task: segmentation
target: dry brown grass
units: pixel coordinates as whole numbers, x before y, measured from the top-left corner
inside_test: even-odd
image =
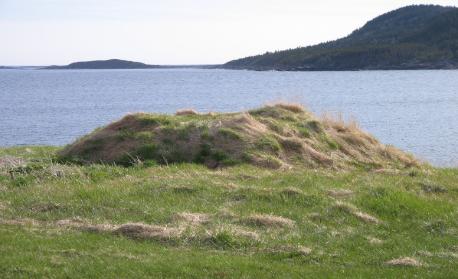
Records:
[[[222,219],[226,219],[231,220],[237,218],[237,215],[232,211],[227,207],[229,207],[233,206],[235,202],[231,202],[233,203],[226,203],[226,207],[224,207],[219,210],[217,214],[218,218]]]
[[[345,202],[339,201],[337,201],[333,207],[347,213],[352,213],[356,211],[358,211],[357,207],[351,204]]]
[[[113,231],[113,233],[136,239],[151,239],[165,241],[163,240],[168,240],[179,237],[181,232],[179,229],[159,226],[149,225],[141,223],[129,223],[120,226]]]
[[[286,138],[280,138],[279,142],[283,148],[287,151],[302,153],[304,149],[304,142],[302,139],[295,137],[290,137]]]
[[[61,208],[62,206],[58,204],[52,203],[40,203],[33,205],[30,209],[35,212],[47,212],[57,210]]]
[[[255,241],[259,241],[260,237],[258,233],[250,231],[238,229],[236,230],[234,230],[234,235],[240,237],[247,238]]]
[[[147,239],[165,241],[177,238],[182,234],[182,229],[178,228],[150,225],[142,223],[128,223],[120,225],[108,224],[92,224],[79,218],[73,218],[71,219],[65,219],[52,222],[42,222],[31,219],[24,219],[6,220],[0,219],[0,224],[7,225],[32,226],[35,227],[54,227],[64,229],[70,229],[95,233],[111,233],[117,235],[121,235],[135,239]]]
[[[341,201],[337,201],[334,207],[342,211],[352,215],[359,219],[360,220],[366,223],[372,223],[377,224],[381,223],[377,218],[366,213],[360,211],[358,208],[351,204],[342,202]]]
[[[325,127],[334,129],[338,132],[359,131],[360,131],[360,126],[358,122],[353,118],[352,118],[347,121],[344,119],[343,114],[340,113],[335,115],[329,113],[325,113],[320,118],[321,122]]]
[[[22,166],[24,166],[26,162],[22,159],[17,157],[11,156],[4,156],[0,157],[0,174],[8,174],[9,171],[15,168]]]
[[[56,221],[55,224],[56,225],[60,227],[78,227],[85,224],[85,223],[82,219],[78,218],[73,218],[71,219],[64,219]]]
[[[291,228],[295,226],[295,222],[292,220],[284,217],[272,215],[260,214],[254,214],[247,217],[243,220],[246,224],[265,227],[276,228]]]
[[[239,188],[240,186],[232,182],[228,182],[230,183],[224,183],[224,185],[222,187],[228,190],[235,190]]]
[[[298,196],[303,194],[303,191],[297,188],[293,187],[288,187],[286,188],[281,190],[281,193],[288,196]]]
[[[382,148],[381,152],[388,158],[392,160],[397,160],[401,162],[407,166],[408,167],[413,167],[420,166],[421,162],[413,157],[413,156],[402,151],[390,145],[386,145],[388,146],[382,146],[385,148]]]
[[[334,161],[327,155],[320,152],[308,145],[305,145],[304,148],[305,153],[304,153],[307,157],[312,159],[314,163],[318,165],[319,166],[328,167],[334,164]]]
[[[348,197],[353,195],[353,191],[346,189],[332,189],[327,191],[328,195],[335,198],[343,198]]]
[[[400,171],[395,169],[391,169],[381,168],[382,169],[377,169],[372,172],[379,174],[383,174],[396,175],[400,174]]]
[[[328,114],[324,114],[320,120],[332,139],[339,145],[339,149],[346,155],[359,161],[370,163],[382,164],[387,161],[396,162],[403,164],[407,167],[412,167],[419,166],[419,162],[413,157],[391,146],[386,146],[377,141],[374,137],[370,135],[361,129],[357,121],[353,120],[346,121],[341,114],[334,115]]]
[[[341,114],[337,114],[337,116],[330,114],[325,114],[321,117],[320,121],[326,129],[330,136],[334,140],[338,143],[342,150],[346,152],[348,155],[361,154],[361,149],[374,150],[381,144],[373,137],[361,129],[359,124],[356,120],[352,119],[346,121]]]
[[[458,252],[450,251],[441,251],[437,252],[423,251],[418,251],[417,254],[422,256],[431,257],[447,258],[458,259]]]
[[[182,109],[177,111],[176,110],[176,114],[177,116],[192,115],[198,115],[198,112],[196,110],[192,109]]]
[[[70,219],[65,219],[57,221],[53,224],[51,224],[61,228],[67,228],[96,233],[103,233],[112,232],[116,227],[115,225],[109,224],[92,224],[86,221],[79,218],[74,218]]]
[[[191,186],[175,186],[170,188],[171,190],[177,193],[193,193],[197,191],[197,189]]]
[[[39,226],[40,224],[40,222],[36,220],[27,218],[22,218],[24,219],[14,219],[10,220],[0,219],[0,224],[4,225],[23,226]]]
[[[208,214],[200,213],[196,213],[182,212],[184,213],[178,213],[173,216],[174,221],[189,223],[192,224],[202,224],[210,222],[211,218]]]
[[[244,131],[247,135],[256,136],[256,137],[262,134],[267,132],[268,130],[267,126],[257,120],[251,115],[248,113],[241,113],[241,114],[230,117],[221,121],[216,124],[223,127],[233,128],[238,131]]]
[[[366,238],[370,244],[374,245],[378,245],[383,244],[383,240],[377,239],[379,238],[371,237],[366,237]]]
[[[86,224],[81,226],[77,229],[84,231],[96,233],[111,233],[115,227],[116,226],[114,226],[110,224],[97,224],[93,225],[89,224]]]
[[[266,249],[271,253],[277,254],[292,253],[301,256],[308,256],[312,253],[312,249],[308,247],[299,245],[297,246],[289,245],[285,245],[283,246],[279,246],[272,248]]]
[[[377,224],[381,222],[376,218],[375,217],[363,212],[358,211],[353,213],[355,217],[356,217],[361,220],[367,223],[373,223]]]
[[[12,156],[3,156],[1,157],[0,158],[0,169],[3,168],[11,168],[23,165],[25,163],[24,159]]]
[[[83,175],[80,169],[70,166],[61,165],[55,164],[53,164],[47,168],[47,172],[52,176],[57,177],[63,177],[76,175],[83,176]]]
[[[3,202],[0,202],[0,212],[2,210],[6,210],[8,208],[7,203]]]
[[[296,251],[300,254],[304,256],[310,255],[312,253],[312,249],[304,246],[298,246]]]
[[[271,156],[251,155],[250,158],[250,163],[251,163],[256,166],[269,169],[274,169],[272,170],[279,169],[288,168],[286,163],[285,163],[281,160],[275,157]]]
[[[400,258],[387,261],[385,264],[393,266],[403,266],[418,267],[422,266],[422,263],[417,260],[413,258],[407,257],[402,257],[404,258]]]
[[[436,253],[437,256],[443,258],[451,258],[458,259],[458,253],[456,252],[452,252],[449,251],[445,252],[440,252]]]
[[[232,224],[232,226],[224,228],[222,228],[222,232],[226,230],[231,232],[234,236],[249,239],[255,241],[259,241],[261,237],[260,236],[257,232],[249,230],[246,228],[238,226],[233,226]]]
[[[304,106],[302,104],[287,102],[277,102],[269,105],[272,106],[280,108],[296,113],[301,113],[306,111]]]

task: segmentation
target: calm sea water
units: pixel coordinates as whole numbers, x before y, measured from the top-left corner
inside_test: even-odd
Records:
[[[302,102],[316,113],[339,112],[348,117],[356,118],[364,129],[378,137],[382,142],[395,145],[439,166],[458,166],[458,71],[372,71],[350,72],[264,72],[186,69],[160,70],[0,70],[0,146],[27,145],[64,145],[100,126],[117,119],[129,112],[138,111],[172,113],[181,108],[193,108],[202,112],[215,111],[238,111],[256,107],[272,101],[284,100]]]

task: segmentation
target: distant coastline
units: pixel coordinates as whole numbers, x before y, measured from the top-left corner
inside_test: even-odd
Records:
[[[110,59],[108,60],[95,60],[91,61],[75,62],[67,65],[61,66],[53,65],[51,66],[41,67],[41,69],[50,70],[60,69],[64,70],[89,69],[156,69],[179,68],[214,68],[220,65],[151,65],[139,62],[117,59]]]
[[[0,66],[0,69],[35,69],[58,70],[91,69],[170,69],[183,68],[206,69],[248,70],[261,71],[350,71],[373,70],[431,70],[458,69],[458,8],[433,5],[412,5],[395,10],[377,17],[368,22],[362,27],[356,30],[346,37],[316,45],[266,53],[259,55],[233,60],[221,65],[152,65],[139,62],[117,59],[85,61],[77,62],[66,65],[57,65],[38,67],[20,67]]]

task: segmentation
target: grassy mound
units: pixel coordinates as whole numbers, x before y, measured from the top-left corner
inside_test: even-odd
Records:
[[[242,113],[212,114],[198,114],[194,111],[181,111],[175,115],[146,114],[142,113],[128,115],[116,122],[97,130],[66,147],[59,155],[62,160],[85,163],[112,163],[124,165],[130,165],[140,162],[164,164],[186,162],[201,163],[211,168],[247,163],[269,168],[279,168],[293,166],[320,167],[331,167],[340,168],[354,166],[361,166],[373,168],[388,167],[407,167],[418,164],[414,158],[394,148],[381,144],[373,137],[362,131],[355,124],[347,124],[340,120],[327,119],[318,119],[298,105],[290,104],[277,104]]]

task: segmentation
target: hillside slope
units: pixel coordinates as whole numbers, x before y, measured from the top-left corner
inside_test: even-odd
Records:
[[[222,67],[231,69],[272,70],[350,70],[373,69],[443,69],[458,68],[458,8],[426,5],[406,7],[387,13],[372,20],[362,27],[346,37],[335,41],[324,43],[318,45],[293,49],[244,58],[228,62]]]

